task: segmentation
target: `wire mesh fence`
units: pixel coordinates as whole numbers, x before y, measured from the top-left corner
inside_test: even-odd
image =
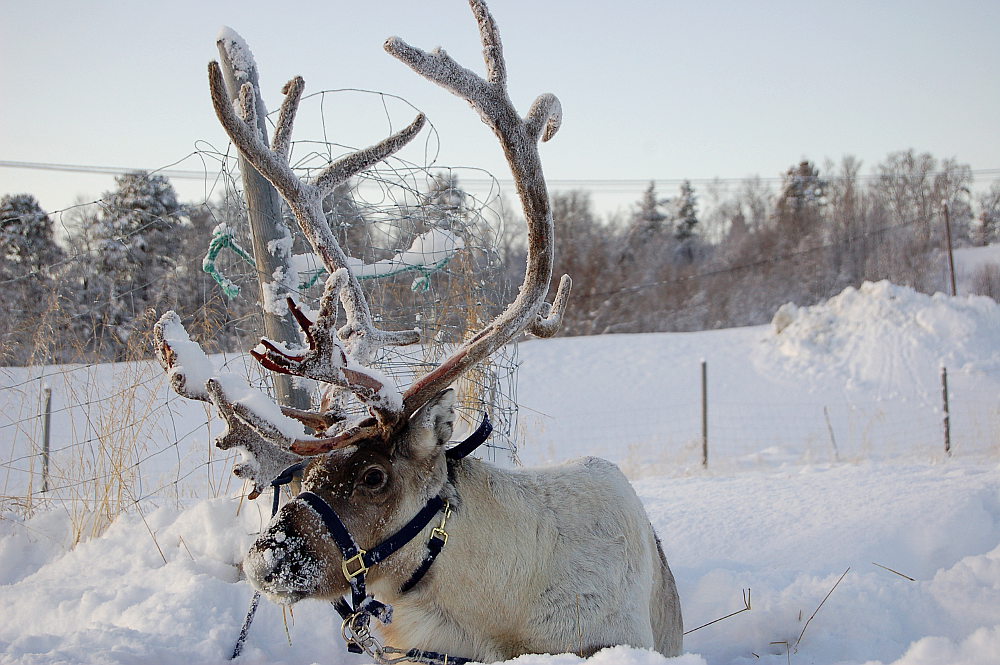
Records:
[[[203,403],[182,399],[172,392],[155,361],[0,369],[0,437],[8,444],[0,464],[3,510],[30,513],[42,507],[58,507],[80,517],[81,536],[106,526],[117,513],[144,502],[173,505],[241,492],[242,486],[231,474],[232,457],[212,446],[223,425]],[[712,396],[707,403],[710,470],[721,473],[747,467],[864,462],[889,459],[944,459],[944,405],[939,394],[916,394],[878,402],[804,396],[796,400],[781,396]],[[631,477],[692,472],[701,462],[703,404],[693,380],[686,386],[689,398],[665,400],[661,408],[627,412],[615,408],[540,414],[529,410],[521,414],[520,453],[529,463],[562,461],[570,441],[573,454],[596,454],[617,460]],[[949,409],[952,454],[959,456],[994,455],[1000,450],[1000,405],[993,396],[977,394],[975,377],[959,371],[951,373]],[[262,381],[261,372],[240,354],[216,356],[218,363]],[[52,391],[47,490],[43,492],[45,389]]]
[[[148,500],[180,502],[234,491],[230,457],[212,447],[222,425],[201,403],[186,401],[168,390],[163,371],[151,360],[151,326],[166,309],[175,309],[220,369],[244,374],[254,385],[270,393],[270,378],[241,352],[255,346],[263,330],[261,303],[267,304],[250,248],[250,232],[238,161],[232,152],[203,145],[199,154],[205,165],[206,199],[197,205],[180,204],[165,177],[139,172],[119,176],[117,189],[98,200],[47,216],[29,196],[4,213],[4,230],[13,229],[11,247],[25,255],[45,244],[47,259],[30,265],[14,252],[0,277],[1,304],[13,310],[0,327],[0,382],[0,438],[6,442],[1,499],[6,507],[31,512],[41,504],[61,504],[86,515],[96,533],[119,512]],[[395,155],[338,189],[323,202],[327,218],[367,296],[377,325],[386,330],[420,329],[422,343],[380,350],[373,363],[404,389],[497,315],[512,293],[502,271],[503,216],[499,188],[488,173],[436,165],[436,133],[432,128],[414,163]],[[458,381],[460,434],[488,412],[495,430],[483,453],[492,458],[515,457],[517,347],[502,349]],[[291,165],[304,179],[355,148],[332,141],[326,128],[339,126],[335,115],[361,98],[392,127],[394,109],[408,104],[392,96],[360,90],[322,91],[303,100],[303,124],[311,114],[320,139],[293,143]],[[304,310],[317,310],[326,275],[287,208],[283,208],[298,283],[293,293]],[[459,178],[467,173],[493,183],[484,196],[463,191]],[[318,406],[320,388],[303,379]],[[62,248],[53,239],[62,231]]]

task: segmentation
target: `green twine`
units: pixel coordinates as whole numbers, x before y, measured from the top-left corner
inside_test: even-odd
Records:
[[[224,276],[216,267],[216,259],[223,249],[230,249],[251,266],[255,265],[253,258],[237,242],[228,228],[220,226],[214,233],[207,253],[203,261],[203,271],[211,275],[229,299],[235,299],[240,293],[240,287]],[[406,265],[385,273],[358,276],[359,280],[383,278],[410,272],[418,272],[410,287],[412,292],[425,292],[430,288],[430,276],[445,267],[453,256],[448,256],[432,265]],[[298,287],[303,291],[314,285],[328,272],[321,267],[300,273],[303,280]]]
[[[430,276],[445,267],[452,257],[449,256],[434,264],[428,265],[405,265],[388,272],[369,275],[360,275],[356,277],[360,280],[375,279],[389,277],[410,272],[417,272],[421,274],[413,279],[410,289],[415,292],[424,292],[428,290],[430,285]],[[305,289],[315,285],[323,275],[328,273],[323,267],[303,272],[300,272],[300,277],[307,276],[309,277],[300,284],[300,289]]]
[[[237,255],[250,265],[255,265],[253,258],[236,241],[228,227],[221,225],[215,230],[202,266],[204,272],[210,274],[230,300],[234,299],[240,294],[240,287],[220,273],[216,265],[216,260],[220,252],[226,248],[233,250]]]

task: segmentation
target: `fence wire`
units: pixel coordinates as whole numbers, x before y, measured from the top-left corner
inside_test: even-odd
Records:
[[[177,309],[193,338],[203,344],[220,370],[240,372],[259,388],[271,392],[269,377],[240,351],[254,347],[262,330],[256,269],[248,252],[250,232],[238,162],[231,148],[218,149],[203,143],[197,153],[205,166],[205,200],[197,205],[176,206],[165,180],[144,172],[121,177],[119,191],[52,215],[54,226],[72,240],[68,249],[41,266],[20,265],[0,275],[0,290],[31,296],[43,282],[52,288],[44,297],[15,297],[9,305],[17,310],[0,329],[0,357],[19,367],[0,367],[0,439],[8,443],[0,468],[5,506],[30,511],[42,503],[64,503],[112,513],[146,501],[209,497],[238,490],[231,475],[232,455],[212,447],[223,425],[203,404],[182,399],[168,390],[162,370],[151,359],[150,329],[165,309]],[[437,135],[432,126],[417,164],[395,155],[338,189],[324,203],[332,227],[347,254],[380,275],[362,282],[378,326],[388,330],[420,328],[422,344],[382,350],[373,363],[404,389],[499,313],[513,293],[502,272],[503,213],[499,187],[487,172],[436,165]],[[455,434],[474,427],[486,411],[496,428],[483,454],[491,458],[515,458],[517,346],[510,345],[473,370],[458,383],[460,423]],[[382,112],[390,129],[402,100],[366,90],[316,92],[302,101],[303,124],[312,113],[321,128],[320,139],[294,142],[290,164],[304,179],[356,148],[334,142],[327,127],[337,127],[335,113],[363,98]],[[301,280],[296,298],[315,312],[325,279],[290,212],[284,207]],[[41,393],[52,389],[51,440],[43,442]],[[491,183],[485,194],[474,196],[461,189],[464,176]],[[35,220],[29,210],[10,227],[30,231]],[[209,257],[209,240],[225,233],[228,244]],[[48,459],[47,491],[41,492],[43,457]],[[197,268],[211,261],[218,283]],[[165,230],[177,237],[159,238]]]

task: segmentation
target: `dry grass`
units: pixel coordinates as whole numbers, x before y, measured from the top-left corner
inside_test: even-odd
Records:
[[[987,264],[981,266],[974,271],[971,277],[971,290],[973,294],[989,296],[994,300],[1000,302],[1000,265],[994,264]]]
[[[54,299],[35,335],[30,364],[23,379],[8,381],[4,403],[18,405],[17,412],[8,412],[9,423],[2,434],[11,440],[0,503],[0,508],[27,519],[40,509],[64,510],[70,519],[69,546],[100,535],[122,514],[135,513],[145,522],[143,501],[182,503],[180,483],[142,477],[143,462],[172,445],[177,435],[162,416],[165,376],[160,368],[147,360],[151,350],[149,332],[134,334],[127,341],[123,362],[98,365],[88,363],[53,365],[45,360],[54,357],[89,357],[88,345],[55,351],[47,346],[55,339],[54,328],[69,325]],[[207,496],[216,497],[232,490],[231,457],[216,450],[209,430],[206,459]],[[46,385],[54,392],[53,446],[48,479],[49,491],[42,492],[42,421],[45,407],[38,397]],[[155,313],[150,310],[138,327],[149,331]],[[152,540],[159,550],[154,533],[147,525]],[[211,420],[206,408],[205,423]],[[94,330],[95,339],[103,333]]]

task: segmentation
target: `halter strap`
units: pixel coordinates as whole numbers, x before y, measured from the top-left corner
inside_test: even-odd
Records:
[[[447,450],[445,454],[448,460],[453,461],[459,460],[467,456],[478,447],[483,444],[493,431],[493,426],[489,419],[488,414],[484,411],[482,421],[478,428],[468,437],[463,441],[457,445]]]

